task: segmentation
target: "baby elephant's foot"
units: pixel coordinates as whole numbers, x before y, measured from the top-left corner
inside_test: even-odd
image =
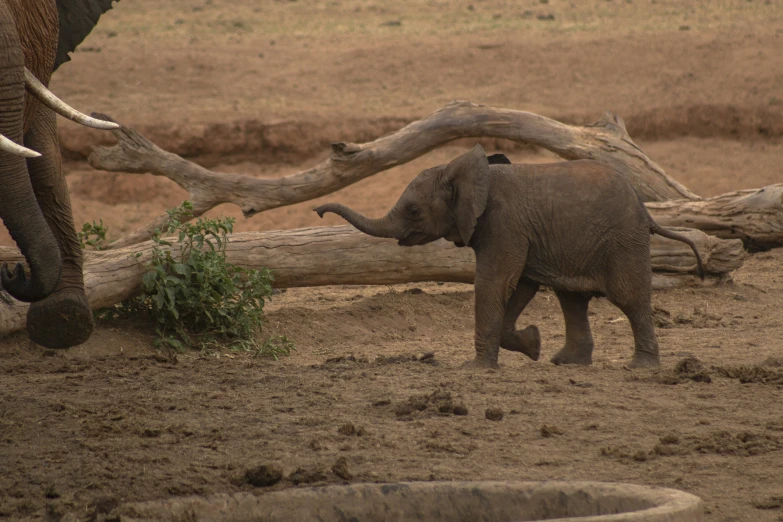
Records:
[[[659,368],[661,365],[659,357],[657,356],[634,354],[632,361],[629,363],[628,367],[636,369],[643,368]]]
[[[539,359],[541,347],[541,339],[539,330],[534,324],[524,329],[505,333],[501,342],[501,348],[511,351],[522,353],[526,355],[531,359],[535,361]]]
[[[462,365],[462,369],[472,370],[498,369],[499,366],[496,360],[492,360],[484,358],[475,358],[475,359],[468,361]]]
[[[587,346],[579,346],[575,347],[568,345],[566,345],[559,351],[549,360],[556,365],[570,364],[583,365],[592,365],[592,352],[593,348],[591,345]]]

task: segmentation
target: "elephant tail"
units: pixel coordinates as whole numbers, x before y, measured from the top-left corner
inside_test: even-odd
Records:
[[[695,255],[697,263],[697,272],[700,278],[704,280],[705,276],[702,259],[698,250],[694,242],[684,235],[666,229],[657,224],[648,213],[651,234],[656,234],[664,237],[682,242],[691,247]]]

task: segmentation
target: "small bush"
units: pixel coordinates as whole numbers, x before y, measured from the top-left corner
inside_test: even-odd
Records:
[[[90,223],[84,223],[81,231],[78,232],[78,237],[82,245],[82,248],[85,249],[89,246],[96,250],[102,250],[108,228],[103,225],[102,218],[97,224],[94,220]]]
[[[143,279],[144,294],[130,301],[122,303],[103,315],[123,315],[138,312],[150,314],[156,322],[157,346],[169,346],[178,350],[190,347],[204,350],[224,346],[253,353],[258,356],[274,356],[287,355],[294,346],[286,337],[279,337],[264,341],[260,340],[263,322],[264,301],[272,296],[272,273],[267,269],[249,270],[228,263],[224,254],[234,222],[233,218],[211,219],[199,218],[191,223],[186,220],[192,215],[192,204],[186,200],[181,206],[168,211],[170,222],[164,234],[176,236],[176,243],[166,239],[163,232],[157,230],[152,239],[156,244]]]

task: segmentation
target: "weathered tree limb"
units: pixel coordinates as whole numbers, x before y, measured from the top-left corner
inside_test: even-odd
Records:
[[[783,184],[777,184],[758,189],[737,191],[698,201],[681,200],[645,203],[657,223],[663,226],[682,226],[694,228],[725,239],[740,238],[749,250],[763,250],[783,244]]]
[[[273,270],[276,288],[333,285],[375,285],[431,281],[472,283],[475,270],[474,252],[468,248],[458,248],[443,240],[419,247],[399,247],[394,240],[375,238],[364,234],[349,226],[337,226],[257,233],[242,233],[231,235],[227,248],[227,258],[231,263],[248,268],[266,267]],[[145,263],[149,261],[154,244],[149,242],[110,251],[87,252],[84,270],[86,292],[93,309],[106,307],[136,295],[141,291]],[[670,287],[699,281],[691,275],[696,269],[695,257],[688,246],[676,241],[654,236],[650,245],[655,287]],[[720,276],[741,266],[745,254],[740,240],[720,240],[695,230],[681,229],[697,245],[709,274]],[[16,301],[9,307],[0,307],[0,334],[6,334],[25,327],[27,305]],[[17,249],[0,248],[0,262],[14,263],[23,260]],[[135,252],[143,253],[139,258],[134,257]]]
[[[597,123],[583,127],[567,125],[533,113],[488,107],[460,101],[450,103],[427,117],[369,143],[334,143],[331,157],[317,166],[302,172],[277,179],[260,179],[244,175],[216,173],[159,148],[133,129],[123,127],[113,132],[119,143],[112,147],[97,147],[89,157],[90,164],[96,169],[134,173],[149,173],[168,177],[189,191],[196,217],[221,203],[233,203],[239,206],[246,217],[267,210],[309,200],[338,190],[374,174],[412,160],[447,142],[460,138],[473,137],[503,138],[541,146],[569,160],[590,158],[612,165],[627,176],[645,201],[677,199],[700,200],[698,196],[670,177],[631,140],[620,117],[608,113]],[[115,242],[111,248],[118,248],[148,239],[156,229],[167,222],[166,216],[161,216],[152,223]],[[96,117],[112,121],[108,115],[95,113]]]

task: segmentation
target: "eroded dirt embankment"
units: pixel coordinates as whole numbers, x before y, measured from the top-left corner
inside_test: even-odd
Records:
[[[363,119],[352,118],[340,120],[314,119],[307,121],[288,121],[269,123],[256,119],[241,119],[227,122],[142,124],[136,125],[132,122],[119,122],[135,128],[161,148],[207,165],[247,160],[264,163],[298,163],[324,153],[332,142],[343,141],[361,143],[370,141],[403,127],[415,119],[383,117]],[[774,139],[783,136],[783,106],[745,107],[734,105],[711,105],[705,104],[647,109],[631,114],[621,114],[633,139],[651,141],[682,137],[723,138],[742,140],[749,139]],[[114,140],[110,133],[65,124],[60,127],[60,139],[64,157],[69,160],[81,161],[87,158],[93,146],[113,144]],[[600,111],[563,114],[544,114],[565,123],[580,125],[592,123],[601,117]],[[481,142],[495,149],[508,151],[526,148],[524,144],[503,140],[485,139]]]

